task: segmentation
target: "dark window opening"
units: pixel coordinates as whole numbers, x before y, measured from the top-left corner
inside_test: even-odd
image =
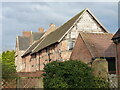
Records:
[[[106,59],[108,63],[108,68],[109,74],[116,74],[116,61],[114,57],[109,57],[111,58],[106,58]]]

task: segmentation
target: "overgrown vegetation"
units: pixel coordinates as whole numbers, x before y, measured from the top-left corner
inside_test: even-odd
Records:
[[[16,71],[15,67],[16,69],[15,64],[15,54],[14,50],[12,51],[8,51],[10,50],[7,51],[2,53],[2,60],[1,58],[2,64],[2,78],[3,80],[8,81],[15,79],[17,76]]]
[[[44,78],[43,79],[44,84],[44,88],[108,88],[108,83],[104,80],[100,78],[95,77],[93,76],[91,67],[88,67],[87,64],[84,63],[80,61],[70,60],[69,61],[61,62],[55,61],[51,63],[46,64],[45,68],[44,66],[44,71],[45,73],[43,74]]]

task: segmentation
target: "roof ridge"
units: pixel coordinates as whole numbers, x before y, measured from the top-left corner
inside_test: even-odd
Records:
[[[100,35],[106,34],[115,35],[112,33],[98,33],[86,32],[81,32],[79,33],[90,34],[102,34]]]

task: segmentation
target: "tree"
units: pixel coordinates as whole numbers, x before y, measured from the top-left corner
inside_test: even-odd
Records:
[[[8,51],[10,50],[7,51],[2,53],[2,79],[6,81],[10,81],[11,79],[15,79],[17,74],[16,75],[16,71],[15,67],[16,69],[15,64],[15,54],[14,50],[12,51]]]
[[[92,74],[92,70],[91,68],[87,66],[88,65],[81,62],[82,61],[68,60],[70,61],[60,62],[55,61],[51,63],[48,63],[44,68],[44,72],[46,72],[42,75],[44,76],[43,80],[44,84],[44,88],[92,88],[92,87],[94,83],[94,76]]]
[[[86,64],[80,61],[74,60],[71,60],[63,62],[54,61],[45,65],[44,69],[43,78],[44,88],[109,88],[109,83],[104,79],[98,76],[99,77],[95,77],[93,74],[93,70]]]

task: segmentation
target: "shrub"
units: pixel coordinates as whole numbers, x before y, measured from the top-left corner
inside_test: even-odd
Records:
[[[70,60],[69,61],[61,62],[54,61],[51,63],[46,64],[44,68],[44,72],[46,73],[43,74],[44,78],[43,77],[44,88],[105,88],[107,87],[108,89],[108,84],[104,79],[96,77],[94,77],[92,71],[91,67],[88,67],[88,65],[80,61]]]
[[[93,88],[109,88],[109,82],[108,82],[103,78],[99,77],[95,77],[94,79],[94,83]]]
[[[69,61],[61,62],[57,62],[55,61],[51,63],[49,63],[45,66],[44,71],[45,73],[43,74],[44,78],[43,80],[44,82],[44,87],[47,88],[92,88],[92,86],[94,82],[91,68],[89,67],[85,64],[80,61],[76,61],[70,60]]]

